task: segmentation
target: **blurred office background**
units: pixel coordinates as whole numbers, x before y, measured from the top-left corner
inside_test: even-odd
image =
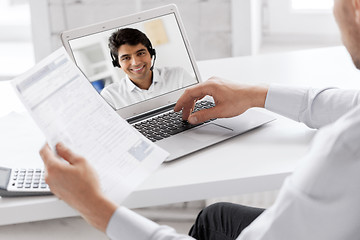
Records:
[[[0,80],[9,80],[25,71],[54,50],[61,46],[59,34],[62,31],[133,13],[171,3],[177,4],[191,44],[197,60],[264,54],[341,45],[340,35],[332,14],[333,0],[180,0],[32,0],[0,0]],[[181,232],[186,232],[200,209],[208,204],[218,201],[231,201],[255,206],[266,207],[272,204],[278,192],[274,191],[227,197],[200,201],[175,204],[137,210],[141,213],[159,222],[171,225]],[[21,239],[36,233],[39,229],[50,232],[56,229],[62,229],[68,233],[73,232],[75,239],[107,239],[103,235],[92,229],[80,218],[52,220],[39,223],[20,224],[16,226],[0,226],[0,239]],[[52,239],[64,239],[61,234]],[[40,237],[36,239],[47,239]]]
[[[203,60],[236,56],[263,54],[274,52],[340,45],[339,33],[332,14],[333,0],[200,0],[74,0],[0,0],[0,9],[0,65],[8,67],[2,67],[0,71],[0,79],[8,79],[28,69],[37,61],[46,56],[61,45],[59,33],[66,30],[114,18],[171,3],[177,4],[197,60]]]

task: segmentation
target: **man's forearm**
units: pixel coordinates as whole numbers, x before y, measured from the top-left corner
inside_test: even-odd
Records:
[[[252,107],[259,107],[264,108],[267,95],[268,91],[268,87],[258,86],[254,86],[252,89],[253,95],[254,96],[249,99],[252,99]]]
[[[112,202],[104,196],[100,195],[100,196],[90,199],[82,206],[78,209],[81,214],[86,221],[93,226],[103,232],[105,232],[109,221],[116,210],[118,206]]]

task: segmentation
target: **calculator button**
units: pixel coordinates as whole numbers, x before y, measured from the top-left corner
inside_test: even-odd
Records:
[[[13,169],[9,184],[12,188],[12,189],[16,188],[20,190],[21,189],[25,189],[28,191],[47,191],[50,189],[49,188],[45,181],[45,172],[43,169],[37,168],[22,169],[18,168],[20,169]]]

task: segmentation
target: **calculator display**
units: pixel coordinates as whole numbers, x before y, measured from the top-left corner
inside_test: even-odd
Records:
[[[11,169],[8,169],[0,168],[0,188],[6,189],[7,187],[7,186],[9,179],[11,171]]]

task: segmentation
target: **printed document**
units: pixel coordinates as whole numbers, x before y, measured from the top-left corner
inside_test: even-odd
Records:
[[[164,161],[169,154],[144,137],[116,113],[95,90],[90,83],[69,57],[64,48],[61,48],[40,62],[32,69],[12,81],[15,90],[28,111],[43,132],[49,144],[53,149],[57,142],[62,142],[78,154],[84,156],[98,172],[102,189],[106,195],[115,201],[121,202]]]

